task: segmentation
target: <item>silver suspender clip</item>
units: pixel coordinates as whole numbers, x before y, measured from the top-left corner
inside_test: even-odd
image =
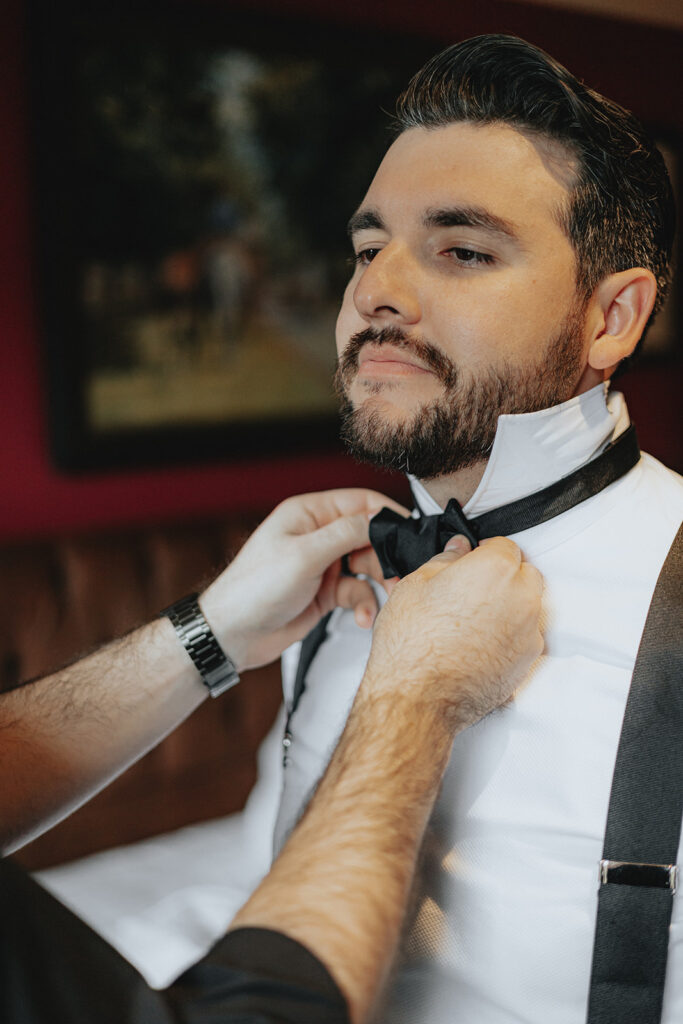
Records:
[[[670,865],[628,862],[603,859],[600,862],[600,882],[602,886],[608,883],[669,889],[672,895],[676,894],[678,875],[678,865]]]

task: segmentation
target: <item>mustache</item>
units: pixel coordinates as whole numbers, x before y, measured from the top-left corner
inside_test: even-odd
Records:
[[[377,346],[389,344],[396,348],[403,349],[415,355],[425,366],[429,367],[448,390],[454,389],[458,382],[458,371],[454,362],[431,343],[423,339],[410,337],[400,327],[388,327],[381,330],[369,327],[352,336],[348,344],[339,358],[336,376],[340,383],[348,386],[358,369],[360,352],[366,344],[371,343]]]

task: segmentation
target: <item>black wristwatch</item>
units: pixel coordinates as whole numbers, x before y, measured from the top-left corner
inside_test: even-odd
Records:
[[[233,661],[222,649],[203,614],[198,603],[198,594],[194,593],[185,597],[160,612],[160,616],[167,616],[172,623],[178,636],[191,658],[211,696],[215,698],[239,682],[240,677]]]

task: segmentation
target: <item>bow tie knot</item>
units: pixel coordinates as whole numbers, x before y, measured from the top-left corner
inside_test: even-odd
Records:
[[[463,514],[462,509],[456,499],[451,499],[443,512],[435,515],[406,518],[387,508],[382,509],[370,522],[370,541],[378,556],[385,578],[404,577],[443,550],[448,540],[458,534],[464,535],[473,547],[477,547],[478,540],[472,525]]]

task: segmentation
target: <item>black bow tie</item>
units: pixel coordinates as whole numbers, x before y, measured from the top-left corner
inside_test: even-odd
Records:
[[[450,500],[443,514],[406,518],[387,508],[382,509],[370,522],[370,540],[379,558],[385,578],[402,577],[413,571],[443,549],[447,541],[456,534],[464,534],[474,547],[482,539],[516,533],[540,524],[572,508],[598,493],[623,476],[639,462],[640,454],[635,428],[632,424],[596,458],[543,490],[474,518],[467,520],[455,498]]]

